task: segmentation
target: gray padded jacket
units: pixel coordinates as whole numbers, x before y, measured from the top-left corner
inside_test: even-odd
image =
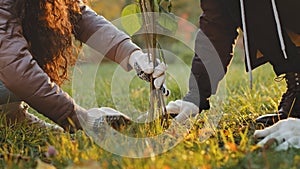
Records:
[[[7,89],[8,89],[18,97],[40,113],[62,126],[66,128],[69,124],[67,118],[77,121],[76,115],[76,111],[86,112],[86,110],[77,105],[71,97],[58,86],[55,83],[51,82],[48,76],[38,65],[29,51],[27,42],[22,33],[22,27],[18,21],[18,19],[11,19],[13,14],[9,11],[10,5],[13,0],[0,0],[0,79]],[[134,50],[138,50],[140,48],[134,44],[133,44],[129,36],[119,30],[108,21],[101,16],[97,15],[92,9],[83,4],[81,7],[82,17],[78,24],[75,37],[78,40],[90,46],[100,52],[106,54],[106,57],[120,64],[127,71],[132,68],[128,65],[128,57]],[[77,128],[81,128],[79,124],[76,124]],[[9,19],[9,25],[7,23]]]

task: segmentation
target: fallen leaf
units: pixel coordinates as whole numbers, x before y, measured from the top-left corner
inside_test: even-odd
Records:
[[[225,145],[227,149],[231,150],[232,151],[236,152],[238,149],[236,144],[231,142],[227,142],[229,143],[225,143],[227,144]]]

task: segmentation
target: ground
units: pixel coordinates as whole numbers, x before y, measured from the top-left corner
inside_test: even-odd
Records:
[[[225,95],[218,94],[212,97],[212,109],[204,112],[185,139],[172,149],[162,154],[148,158],[129,158],[116,155],[104,150],[82,131],[79,131],[74,134],[49,132],[49,131],[42,129],[20,124],[12,129],[0,123],[0,168],[73,168],[125,168],[129,169],[134,168],[161,168],[165,169],[176,168],[188,169],[191,168],[203,168],[207,169],[214,168],[300,168],[300,151],[295,149],[290,149],[287,151],[275,152],[272,147],[269,149],[261,149],[255,145],[256,141],[251,137],[255,129],[262,127],[254,124],[254,119],[259,116],[275,110],[282,93],[285,89],[284,82],[274,82],[275,77],[270,65],[265,65],[259,68],[254,71],[253,89],[249,89],[248,76],[244,69],[244,64],[241,58],[236,58],[232,64],[227,75],[221,84],[225,84],[222,89],[226,90]],[[95,87],[98,106],[107,106],[116,107],[111,96],[111,77],[117,65],[109,62],[101,65],[96,75]],[[147,109],[148,91],[148,85],[138,79],[134,79],[130,86],[130,100],[138,110],[142,112]],[[199,140],[203,134],[203,120],[205,116],[215,112],[221,112],[220,120],[217,124],[212,136],[207,139]],[[155,130],[145,130],[148,126],[137,125],[133,124],[123,132],[133,135],[155,135]],[[178,86],[170,76],[168,79],[168,85],[172,92],[168,101],[182,98],[182,93],[187,92],[185,87],[180,92]],[[82,107],[88,107],[89,96],[82,96]],[[178,70],[177,62],[169,65],[169,70]],[[82,69],[95,69],[94,65],[83,65]],[[71,93],[71,83],[65,85],[64,89]],[[123,100],[123,104],[127,104],[128,100]],[[189,75],[183,73],[184,79]],[[48,151],[50,146],[50,156]]]

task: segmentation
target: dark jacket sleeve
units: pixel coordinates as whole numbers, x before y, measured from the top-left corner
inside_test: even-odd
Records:
[[[216,93],[220,80],[224,77],[228,66],[232,58],[233,45],[235,44],[235,39],[238,35],[236,30],[238,26],[234,22],[222,3],[218,0],[201,0],[201,7],[203,11],[202,15],[200,17],[200,30],[197,35],[195,43],[195,56],[193,60],[192,67],[192,72],[197,82],[197,87],[199,91],[202,98],[207,98]]]

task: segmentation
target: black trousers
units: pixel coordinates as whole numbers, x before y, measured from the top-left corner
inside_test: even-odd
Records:
[[[203,13],[200,17],[200,30],[197,36],[195,44],[195,55],[193,59],[190,78],[189,91],[183,100],[189,101],[194,103],[200,107],[200,109],[206,109],[210,107],[207,104],[207,99],[217,91],[219,81],[223,78],[232,59],[232,52],[237,34],[237,28],[241,27],[240,0],[201,0],[201,6]],[[286,32],[291,31],[297,34],[300,33],[300,0],[277,0],[276,2],[282,27],[282,31],[286,48],[288,59],[284,58],[281,48],[274,16],[272,8],[271,0],[244,0],[248,36],[251,59],[251,63],[255,65],[257,50],[263,54],[265,60],[272,64],[274,70],[277,75],[289,72],[300,72],[300,55],[297,50],[296,46]]]

